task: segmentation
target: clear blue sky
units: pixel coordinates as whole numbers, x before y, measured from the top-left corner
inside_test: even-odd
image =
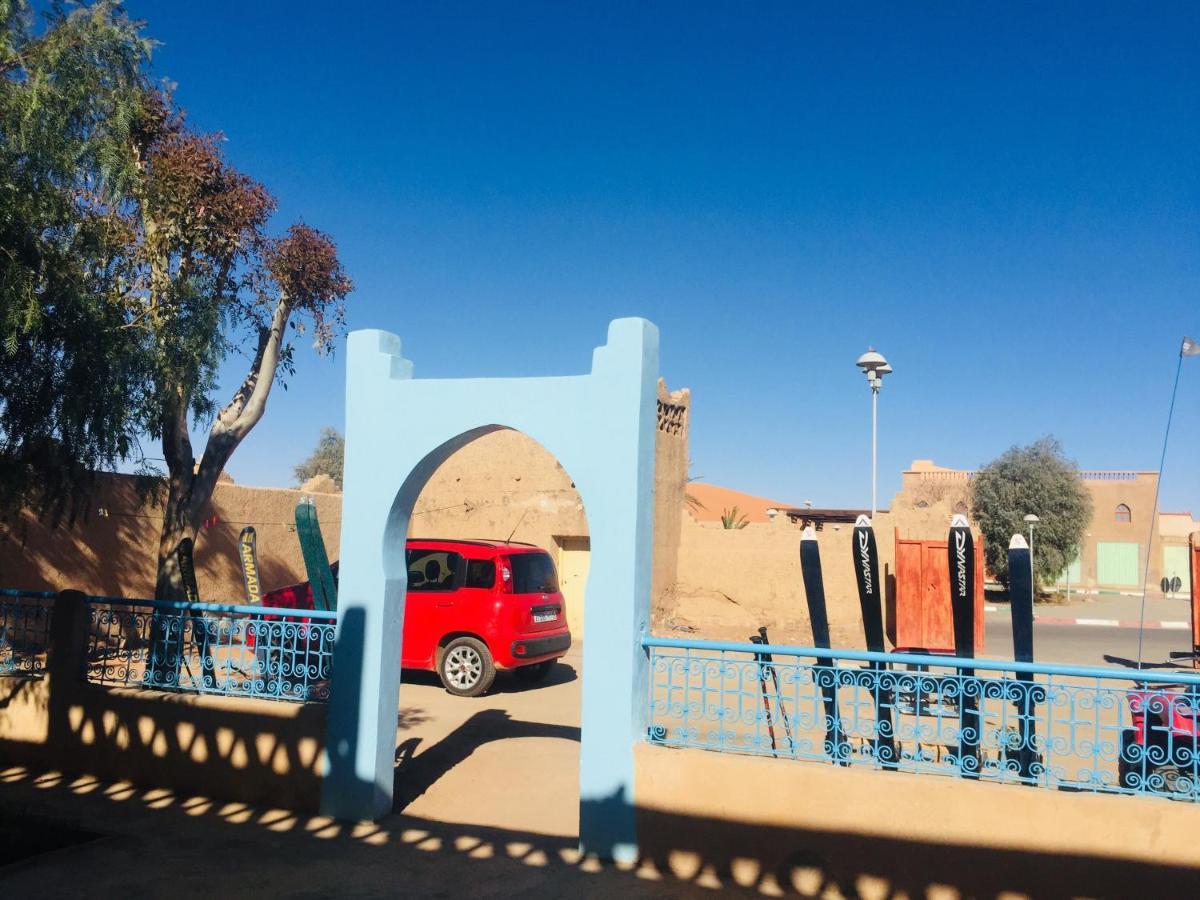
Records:
[[[154,61],[200,128],[225,131],[231,160],[266,183],[280,199],[279,230],[297,217],[334,234],[355,284],[349,324],[398,332],[420,377],[582,373],[613,316],[645,315],[662,329],[662,370],[670,386],[693,389],[693,470],[709,481],[786,501],[836,506],[869,504],[869,392],[853,360],[874,343],[896,367],[881,396],[880,495],[886,505],[911,458],[970,468],[1049,431],[1083,467],[1155,469],[1180,337],[1200,334],[1200,11],[1196,4],[854,4],[740,3],[454,4],[259,2],[129,2],[161,44]],[[285,484],[323,425],[343,423],[343,356],[321,360],[305,349],[287,392],[276,391],[265,419],[234,457],[229,470],[242,483]],[[1186,360],[1162,506],[1200,511],[1200,358]]]

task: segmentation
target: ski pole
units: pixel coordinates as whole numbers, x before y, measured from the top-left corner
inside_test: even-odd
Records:
[[[765,717],[773,756],[777,756],[777,746],[773,723],[773,718],[766,683],[766,678],[764,670],[764,654],[756,651],[755,655],[757,679],[759,683],[762,700],[765,712]],[[756,644],[763,644],[763,640],[758,634],[749,638],[750,642]]]
[[[774,688],[776,700],[776,708],[788,742],[789,753],[795,754],[795,743],[793,738],[789,719],[782,696],[778,672],[773,663],[773,656],[769,653],[762,653],[771,676]],[[769,641],[766,626],[759,626],[759,634],[762,645],[769,645]]]

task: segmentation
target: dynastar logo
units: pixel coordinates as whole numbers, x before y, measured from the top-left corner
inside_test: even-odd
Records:
[[[959,596],[966,596],[967,590],[967,554],[966,547],[967,531],[956,531],[955,536],[955,545],[957,569],[957,585]]]
[[[858,529],[858,547],[863,583],[864,594],[873,595],[873,581],[870,563],[869,544],[870,533],[864,529]]]

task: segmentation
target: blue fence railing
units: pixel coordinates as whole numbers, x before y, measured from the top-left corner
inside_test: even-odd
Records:
[[[89,627],[86,660],[86,679],[102,685],[135,686],[210,694],[301,701],[327,701],[333,653],[336,612],[262,607],[96,597],[88,597]]]
[[[39,677],[44,673],[55,594],[46,592],[0,589],[0,675],[22,675]]]
[[[642,641],[650,661],[649,740],[663,745],[786,758],[835,765],[858,766],[1081,791],[1155,795],[1193,801],[1200,800],[1200,753],[1197,746],[1200,706],[1200,674],[1189,671],[1127,670],[845,650],[649,638]]]

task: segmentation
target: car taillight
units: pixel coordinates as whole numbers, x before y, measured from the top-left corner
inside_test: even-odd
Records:
[[[500,589],[502,593],[513,594],[512,572],[511,563],[507,557],[501,556],[498,560],[500,572]]]

